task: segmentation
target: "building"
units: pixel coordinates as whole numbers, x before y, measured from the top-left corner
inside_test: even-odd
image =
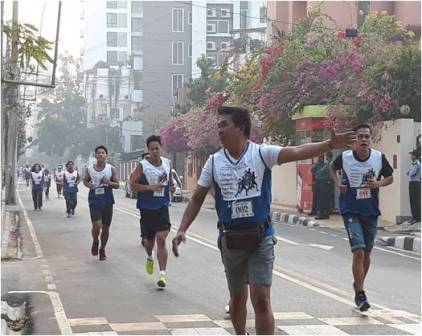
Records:
[[[192,1],[192,25],[193,29],[192,38],[192,78],[200,77],[200,70],[196,65],[197,59],[204,55],[207,59],[211,60],[216,68],[220,67],[235,53],[243,53],[247,46],[251,45],[251,41],[260,41],[265,42],[266,36],[264,32],[267,26],[266,9],[266,1]]]
[[[363,21],[364,15],[371,11],[385,11],[390,15],[395,15],[397,19],[402,22],[403,26],[415,32],[416,38],[420,39],[421,15],[421,5],[420,1],[324,1],[321,6],[322,13],[327,15],[334,19],[334,22],[330,21],[325,22],[328,27],[334,27],[334,24],[341,28],[357,28]],[[269,21],[267,32],[268,37],[274,35],[276,30],[287,31],[291,30],[292,26],[306,16],[307,11],[314,6],[318,5],[320,2],[310,1],[268,1],[268,9],[267,13]]]

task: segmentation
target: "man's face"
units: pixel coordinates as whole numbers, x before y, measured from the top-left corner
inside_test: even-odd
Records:
[[[355,149],[358,150],[367,150],[369,147],[370,149],[371,141],[371,133],[370,129],[366,128],[361,128],[356,131],[357,141],[355,144]]]
[[[161,146],[159,142],[157,141],[153,141],[148,144],[148,150],[151,158],[156,159],[160,158],[161,152]],[[146,158],[148,158],[147,156]]]
[[[97,161],[97,163],[101,162],[105,162],[105,161],[107,157],[107,155],[104,149],[101,148],[97,150],[95,154],[95,157]]]
[[[218,135],[220,139],[220,140],[224,147],[231,142],[236,139],[239,139],[242,134],[240,127],[236,127],[233,121],[232,120],[230,115],[229,115],[224,114],[219,116],[218,121]]]
[[[74,170],[74,165],[73,164],[69,164],[67,167],[67,168],[69,172],[73,172]]]

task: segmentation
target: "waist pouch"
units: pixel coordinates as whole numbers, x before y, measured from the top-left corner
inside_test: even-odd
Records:
[[[241,249],[246,250],[246,249],[250,250],[257,249],[260,244],[262,236],[262,230],[259,226],[254,228],[245,230],[230,230],[228,229],[224,230],[224,235],[226,239],[226,244],[228,249],[233,250]]]

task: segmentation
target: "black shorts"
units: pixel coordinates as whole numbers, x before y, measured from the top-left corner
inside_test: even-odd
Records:
[[[101,220],[103,225],[110,226],[111,224],[113,212],[113,205],[111,204],[106,204],[102,205],[89,205],[90,211],[91,220],[92,222]]]
[[[163,207],[156,210],[140,210],[140,214],[141,238],[149,240],[154,240],[156,232],[165,231],[169,231],[171,226],[169,218],[169,211],[168,207]]]

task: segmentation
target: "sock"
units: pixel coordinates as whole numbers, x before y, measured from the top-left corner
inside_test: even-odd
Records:
[[[164,275],[165,277],[166,273],[163,269],[161,272],[160,270],[160,276],[163,275]]]

